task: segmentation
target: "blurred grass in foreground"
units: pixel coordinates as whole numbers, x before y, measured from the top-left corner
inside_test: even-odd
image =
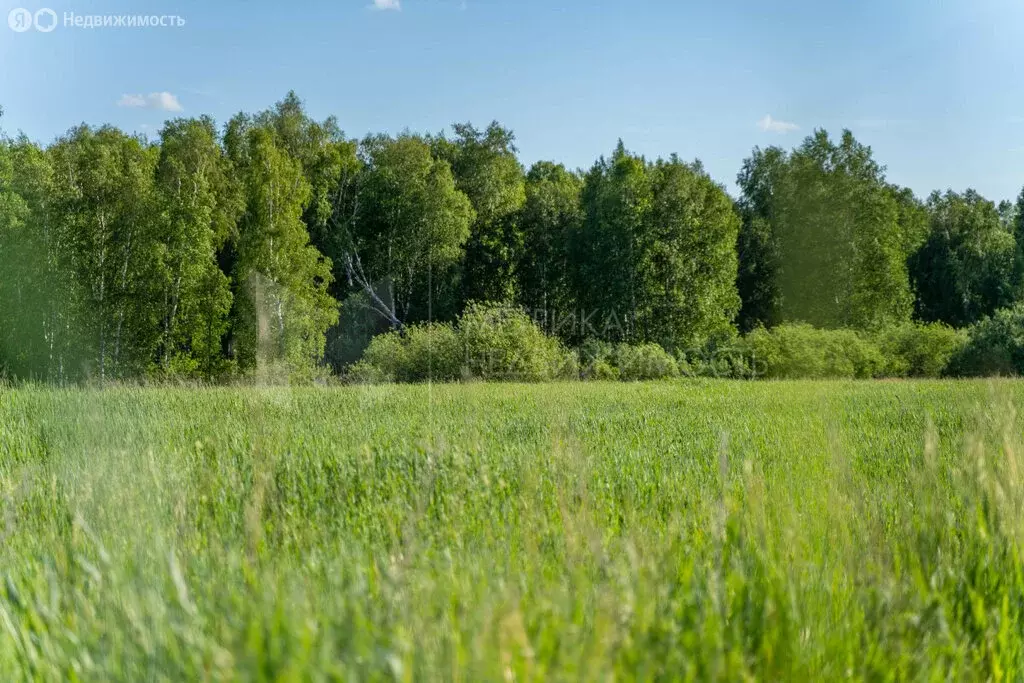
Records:
[[[1020,680],[1024,674],[1024,492],[1020,414],[1024,384],[1010,382],[748,383],[697,381],[637,385],[591,384],[219,389],[3,390],[0,399],[0,680],[704,680],[909,679]]]

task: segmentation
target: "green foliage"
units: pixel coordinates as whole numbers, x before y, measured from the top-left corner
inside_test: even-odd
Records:
[[[573,357],[556,339],[546,336],[540,327],[524,312],[516,307],[473,302],[469,305],[458,321],[458,329],[465,354],[466,370],[469,376],[486,380],[544,381],[553,379],[575,377],[578,371]]]
[[[2,335],[7,345],[0,349],[0,366],[12,376],[60,383],[81,378],[89,365],[89,349],[83,334],[87,313],[83,283],[77,280],[75,265],[84,256],[71,248],[75,242],[74,225],[55,209],[56,189],[51,155],[22,137],[8,146],[13,171],[10,188],[21,200],[20,210],[14,214],[18,220],[0,232],[0,264],[4,270],[0,282],[0,317],[5,323]]]
[[[156,199],[163,221],[159,235],[159,265],[154,277],[162,288],[161,337],[157,363],[162,373],[174,375],[197,375],[211,380],[224,371],[221,356],[222,339],[228,330],[228,317],[233,299],[228,278],[220,269],[216,256],[236,226],[238,201],[226,195],[235,191],[227,177],[231,170],[222,152],[212,119],[190,120],[179,119],[166,124],[161,132],[160,159],[156,168]]]
[[[828,330],[815,328],[805,323],[787,323],[769,330],[758,328],[745,337],[743,344],[751,360],[751,367],[756,377],[772,379],[810,378],[816,379],[833,378],[870,378],[878,375],[885,364],[881,351],[870,341],[851,330]]]
[[[582,379],[593,380],[619,380],[619,371],[614,365],[613,352],[616,345],[596,339],[591,338],[584,341],[578,348],[578,353],[580,365],[580,375]]]
[[[353,365],[348,374],[350,379],[361,382],[419,382],[428,381],[447,382],[459,380],[463,375],[465,356],[462,339],[453,326],[446,323],[410,324],[400,332],[394,331],[374,337],[359,362]]]
[[[1019,376],[1024,374],[1024,304],[1017,304],[1012,307],[998,310],[991,316],[984,318],[967,330],[968,341],[966,345],[952,360],[950,366],[950,374],[958,376]]]
[[[310,198],[303,213],[303,220],[313,245],[327,257],[337,262],[340,254],[342,235],[336,229],[336,221],[349,207],[341,200],[348,199],[361,166],[355,141],[346,139],[333,116],[321,122],[314,121],[306,114],[303,103],[292,90],[271,109],[260,113],[254,119],[254,124],[273,132],[276,143],[302,166],[304,176],[310,188]]]
[[[1007,225],[994,203],[985,199],[972,189],[961,195],[950,191],[944,194],[934,193],[927,202],[932,227],[928,240],[911,260],[911,270],[917,292],[917,314],[925,321],[939,321],[959,327],[969,325],[1012,303],[1016,292],[1015,274],[1017,245],[1012,230],[1012,225]]]
[[[875,377],[905,378],[909,377],[936,378],[946,373],[951,361],[965,347],[966,334],[941,324],[905,324],[882,328],[869,333],[850,330],[826,330],[799,323],[787,323],[768,330],[758,327],[739,343],[740,354],[724,354],[725,359],[734,365],[733,369],[723,368],[718,376],[749,376],[779,379],[808,378],[830,378],[863,379]]]
[[[31,373],[35,368],[35,361],[44,343],[42,323],[27,312],[39,305],[33,298],[45,282],[45,253],[32,231],[31,209],[15,185],[15,154],[13,146],[7,139],[0,137],[0,265],[4,269],[0,281],[0,320],[4,321],[0,333],[0,376]]]
[[[739,330],[745,334],[759,326],[772,327],[780,322],[781,308],[778,273],[779,269],[779,246],[773,224],[774,193],[788,160],[786,152],[778,147],[770,147],[764,150],[755,147],[751,157],[745,160],[736,180],[742,194],[737,206],[741,221],[737,244],[738,269],[737,288],[742,303],[737,321]]]
[[[360,357],[375,334],[424,322],[458,323],[460,315],[480,316],[470,301],[487,300],[525,309],[541,330],[572,346],[590,340],[668,350],[681,374],[744,377],[756,374],[735,334],[797,321],[825,329],[855,330],[884,357],[884,376],[936,375],[960,342],[949,329],[913,327],[909,315],[914,300],[918,319],[964,327],[1014,302],[1024,290],[1023,201],[994,204],[973,192],[933,194],[925,206],[909,190],[888,184],[871,151],[846,132],[836,143],[819,130],[795,150],[755,149],[737,178],[742,196],[734,203],[698,162],[684,163],[675,155],[651,162],[619,146],[584,174],[542,161],[524,175],[511,131],[494,122],[483,131],[467,123],[454,126],[452,136],[370,135],[361,142],[346,138],[334,117],[313,121],[294,92],[266,111],[232,117],[221,135],[211,118],[169,120],[154,143],[112,128],[77,127],[46,148],[0,136],[0,315],[7,323],[0,333],[0,370],[5,376],[56,381],[184,378],[207,381],[249,377],[309,380],[327,365],[339,371]],[[487,327],[476,350],[464,359],[465,376],[541,378],[551,374],[499,349],[541,343],[512,314],[493,314],[502,321]],[[830,355],[850,362],[809,360],[810,375],[864,376],[855,347]],[[610,354],[594,360],[585,376],[633,378]],[[801,373],[793,362],[783,374]],[[508,339],[519,328],[525,339]]]
[[[367,296],[371,305],[395,327],[411,320],[427,320],[430,316],[434,297],[443,275],[463,258],[463,246],[469,237],[474,214],[468,198],[457,189],[455,180],[447,163],[434,157],[427,140],[411,135],[403,135],[397,138],[379,137],[366,139],[363,144],[366,165],[359,182],[358,205],[347,240],[343,246],[347,277],[354,291]]]
[[[350,376],[358,381],[374,381],[422,382],[428,380],[444,382],[462,379],[505,380],[532,382],[575,377],[579,374],[575,357],[556,340],[545,335],[535,322],[520,309],[505,305],[471,303],[456,325],[434,323],[410,326],[374,338],[361,359],[350,371]]]
[[[8,228],[1,237],[4,257],[13,261],[4,280],[16,295],[0,292],[0,309],[9,301],[24,312],[8,316],[10,346],[0,349],[0,364],[18,376],[62,381],[92,378],[102,381],[146,376],[216,379],[237,369],[250,373],[262,362],[282,363],[293,377],[307,377],[323,356],[324,332],[337,318],[336,304],[327,292],[332,280],[331,265],[309,242],[304,211],[310,203],[310,186],[304,175],[310,145],[297,145],[287,105],[273,117],[261,114],[256,123],[241,114],[230,122],[222,142],[210,118],[168,121],[156,145],[111,128],[77,127],[43,151],[26,140],[4,143],[4,158],[18,167],[12,183],[23,203],[18,232]],[[285,151],[276,141],[291,144]]]
[[[650,343],[636,345],[620,344],[615,347],[614,356],[614,366],[619,370],[619,378],[624,381],[640,381],[670,378],[679,376],[679,370],[675,359],[657,344]]]
[[[680,367],[675,358],[658,345],[653,343],[635,344],[622,343],[612,344],[595,340],[589,340],[580,347],[581,377],[585,379],[600,380],[645,381],[679,377]]]
[[[642,271],[652,193],[645,160],[628,153],[621,141],[610,159],[600,159],[587,174],[582,198],[584,218],[580,231],[573,236],[571,246],[573,263],[574,289],[581,309],[588,314],[598,316],[600,327],[597,331],[601,338],[611,342],[637,337],[636,324],[643,295],[641,288]]]
[[[697,373],[720,377],[746,377],[784,379],[805,378],[828,378],[863,379],[875,377],[902,378],[937,378],[946,373],[952,359],[960,353],[966,342],[966,334],[942,324],[904,324],[882,328],[869,332],[846,330],[824,330],[800,323],[787,323],[768,330],[759,327],[743,338],[734,349],[720,349],[710,360],[711,368],[703,367],[697,357]]]
[[[331,263],[311,245],[301,216],[311,193],[299,164],[288,156],[277,146],[271,133],[261,128],[251,128],[246,132],[242,148],[236,151],[238,168],[245,188],[245,208],[233,246],[237,257],[234,265],[235,301],[233,316],[234,350],[240,369],[250,372],[265,364],[283,363],[290,374],[300,378],[308,377],[324,353],[326,331],[338,318],[337,304],[327,291],[332,278]]]
[[[1002,212],[1004,223],[1013,234],[1015,243],[1015,257],[1014,282],[1017,296],[1024,294],[1024,189],[1022,189],[1015,202],[1010,206],[1005,206]]]
[[[965,346],[967,339],[966,333],[940,323],[904,324],[883,329],[874,334],[873,338],[885,360],[883,375],[890,377],[911,377],[934,378],[942,376],[951,361]]]
[[[374,337],[391,329],[391,324],[376,312],[366,293],[356,293],[348,296],[340,303],[339,322],[327,332],[327,344],[325,354],[326,361],[336,373],[342,373],[345,367],[354,363],[360,359]]]
[[[78,286],[76,341],[87,363],[85,373],[100,380],[140,376],[150,367],[160,342],[161,286],[161,223],[153,218],[158,212],[154,181],[160,149],[110,127],[95,129],[83,126],[73,130],[48,149],[52,174],[52,191],[48,203],[54,223],[56,262],[67,265],[67,273]]]
[[[526,198],[519,220],[524,242],[517,273],[520,303],[529,311],[552,327],[557,326],[558,317],[573,314],[577,308],[569,277],[569,246],[572,235],[578,231],[582,219],[581,196],[583,180],[563,166],[541,161],[529,170],[526,181]]]
[[[523,169],[516,155],[515,137],[512,132],[493,121],[483,132],[468,123],[453,125],[453,139],[441,135],[431,140],[436,156],[450,164],[458,189],[467,196],[474,210],[474,216],[460,272],[461,306],[473,300],[510,302],[516,297],[514,271],[521,254],[523,239],[519,224],[519,213],[526,200],[525,179]]]
[[[650,171],[653,192],[650,243],[646,248],[642,311],[639,323],[644,339],[673,350],[690,347],[733,334],[732,322],[741,304],[736,290],[737,264],[736,245],[739,223],[730,198],[697,164],[688,165],[673,157],[667,161],[658,161]]]
[[[871,149],[856,141],[847,130],[838,145],[823,131],[818,131],[788,156],[776,148],[756,152],[745,164],[738,180],[745,196],[739,204],[745,221],[740,242],[742,267],[740,284],[747,306],[740,323],[745,329],[760,322],[770,325],[780,321],[799,321],[826,328],[876,328],[909,320],[913,300],[905,261],[922,240],[922,217],[911,193],[886,184],[883,169],[873,160]]]
[[[735,286],[737,267],[735,247],[739,223],[727,194],[709,178],[698,163],[687,165],[675,157],[652,164],[627,152],[621,142],[610,160],[600,160],[587,175],[583,198],[585,218],[571,245],[577,300],[585,314],[598,320],[597,336],[609,341],[655,342],[672,351],[703,343],[709,339],[730,333],[732,321],[740,305]]]
[[[899,223],[900,207],[884,183],[883,171],[871,157],[871,150],[857,142],[847,130],[837,146],[820,130],[791,155],[775,207],[780,248],[783,319],[803,321],[822,327],[866,327],[909,319],[912,301],[906,268],[906,242]]]

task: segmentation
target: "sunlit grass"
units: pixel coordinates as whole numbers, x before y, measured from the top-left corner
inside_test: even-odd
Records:
[[[468,385],[318,389],[6,389],[0,404],[0,680],[578,680],[923,678],[1015,680],[1024,675],[1023,464],[1019,460],[1023,385],[1011,382],[777,383],[670,382],[655,384]]]

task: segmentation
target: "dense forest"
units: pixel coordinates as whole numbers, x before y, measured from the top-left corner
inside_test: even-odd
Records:
[[[0,139],[0,376],[57,382],[172,377],[218,380],[274,371],[294,379],[346,372],[381,332],[402,339],[428,321],[453,324],[483,304],[524,311],[546,335],[575,350],[597,343],[658,347],[677,359],[788,328],[791,337],[835,330],[864,337],[895,329],[974,329],[977,339],[1003,339],[1024,320],[1014,306],[1024,293],[1024,199],[995,203],[972,190],[936,192],[924,200],[889,182],[871,150],[845,130],[837,140],[818,130],[795,149],[754,149],[738,173],[739,198],[734,198],[695,161],[647,159],[629,152],[621,142],[586,171],[544,161],[524,169],[511,131],[494,122],[484,130],[463,123],[442,134],[373,135],[359,141],[346,137],[335,119],[311,120],[294,93],[265,112],[237,115],[221,128],[209,118],[171,120],[154,141],[107,126],[74,128],[45,148],[23,137]]]

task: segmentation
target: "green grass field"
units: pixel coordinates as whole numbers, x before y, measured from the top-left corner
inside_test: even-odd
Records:
[[[1024,475],[1019,469],[1024,384],[1009,382],[744,383],[687,381],[652,384],[481,385],[414,387],[63,390],[24,388],[0,394],[0,680],[516,680],[1020,680],[1024,674]]]

